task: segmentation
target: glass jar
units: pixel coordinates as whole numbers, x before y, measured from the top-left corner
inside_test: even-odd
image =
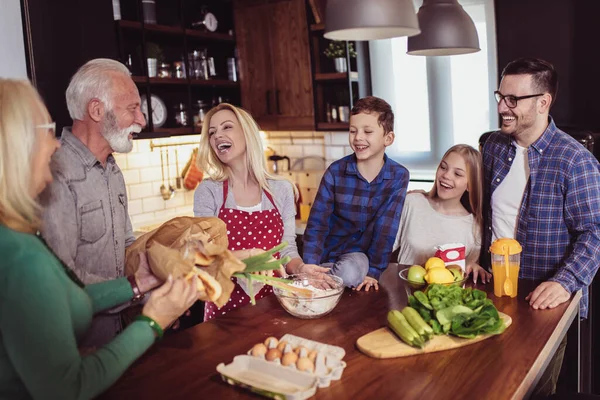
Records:
[[[161,78],[171,78],[172,74],[171,72],[170,65],[166,63],[161,63],[159,68],[158,69],[158,77]]]
[[[182,79],[186,78],[186,76],[185,63],[181,61],[179,62],[175,62],[173,63],[174,67],[174,73],[176,78]]]
[[[195,108],[196,110],[195,114],[194,115],[194,125],[198,127],[201,127],[205,117],[206,113],[209,111],[210,107],[209,103],[202,100],[198,100]]]
[[[180,126],[188,126],[188,120],[187,115],[186,106],[184,103],[180,103],[174,107],[175,109],[175,120],[177,125]]]

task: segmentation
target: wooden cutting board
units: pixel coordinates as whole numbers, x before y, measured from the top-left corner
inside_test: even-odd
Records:
[[[359,338],[356,343],[359,350],[370,357],[383,359],[386,358],[394,358],[435,352],[452,349],[476,343],[497,335],[488,334],[480,335],[472,339],[468,339],[447,335],[437,335],[428,341],[422,349],[417,348],[410,346],[405,343],[391,330],[387,326],[369,333]],[[507,329],[512,323],[512,318],[504,313],[499,312],[500,317],[504,320]]]

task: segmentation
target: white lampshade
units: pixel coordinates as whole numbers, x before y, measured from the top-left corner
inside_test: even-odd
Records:
[[[409,38],[407,53],[411,55],[434,56],[443,56],[473,53],[480,50],[477,32],[473,21],[456,0],[424,0],[417,14],[418,19],[421,30],[420,34]]]
[[[325,32],[324,37],[331,40],[340,40],[353,41],[385,39],[395,37],[419,35],[420,30],[412,0],[328,0],[326,9]]]

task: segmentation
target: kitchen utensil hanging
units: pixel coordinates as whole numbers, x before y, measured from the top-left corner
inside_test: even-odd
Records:
[[[165,183],[164,166],[163,155],[164,151],[161,149],[160,153],[161,157],[161,166],[162,184],[160,188],[160,192],[162,197],[164,200],[169,200],[171,197],[171,193],[170,195],[169,190],[166,186]]]
[[[175,147],[176,166],[176,187],[177,189],[181,189],[182,187],[182,177],[181,177],[179,168],[178,149],[176,148]]]
[[[168,189],[169,195],[168,199],[170,199],[174,197],[175,193],[175,188],[171,185],[170,174],[169,154],[170,152],[168,148],[166,151],[167,172],[167,181],[169,185]]]

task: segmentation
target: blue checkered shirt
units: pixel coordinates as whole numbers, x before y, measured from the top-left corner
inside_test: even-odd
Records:
[[[355,155],[351,154],[331,164],[324,174],[314,203],[310,215],[304,235],[304,262],[311,264],[335,262],[339,256],[353,252],[361,252],[367,255],[370,264],[368,276],[378,279],[388,265],[396,235],[409,181],[409,173],[406,168],[385,156],[383,167],[375,179],[369,183],[359,174]]]
[[[529,147],[527,151],[530,174],[523,196],[517,221],[516,239],[522,246],[520,278],[559,282],[569,293],[582,289],[581,316],[587,318],[588,288],[598,268],[600,259],[600,165],[590,152],[574,139],[557,128],[553,120],[549,117],[549,125],[540,138]],[[496,131],[486,141],[483,151],[485,182],[485,199],[487,216],[482,249],[482,265],[489,265],[489,252],[483,250],[489,248],[492,236],[491,223],[492,219],[491,196],[509,172],[516,149],[509,136]]]

